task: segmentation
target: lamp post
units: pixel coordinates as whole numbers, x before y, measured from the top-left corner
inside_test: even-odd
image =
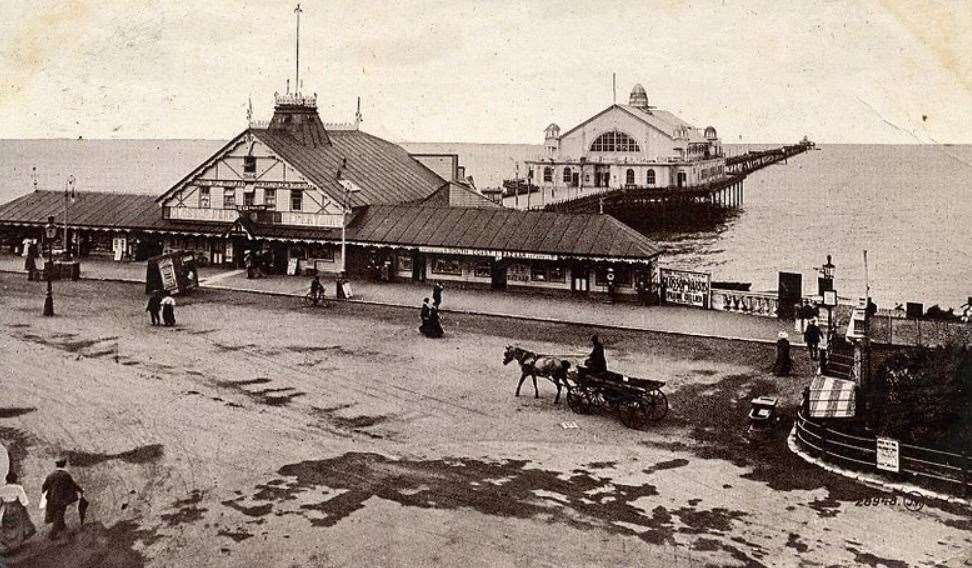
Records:
[[[347,164],[347,158],[342,158],[342,163],[337,172],[337,179],[343,190],[345,199],[342,205],[341,247],[341,265],[340,276],[344,279],[346,268],[346,236],[347,214],[350,207],[350,194],[359,190],[354,184],[348,180],[343,179],[343,171]]]
[[[75,177],[72,175],[67,178],[65,186],[63,204],[64,233],[63,236],[63,252],[65,260],[70,260],[72,256],[69,244],[68,218],[69,204],[73,204],[76,199],[75,186]]]
[[[54,221],[54,215],[48,216],[48,221],[45,227],[45,234],[48,252],[48,259],[45,265],[45,271],[47,283],[47,287],[45,301],[43,311],[43,316],[48,317],[54,316],[54,311],[52,291],[52,274],[54,266],[53,257],[53,243],[57,235],[57,228]]]

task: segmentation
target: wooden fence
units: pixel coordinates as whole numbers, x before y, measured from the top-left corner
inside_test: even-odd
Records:
[[[806,417],[803,408],[798,413],[796,424],[796,440],[799,445],[814,452],[825,461],[850,463],[863,470],[876,472],[901,478],[908,476],[919,478],[947,485],[951,492],[966,496],[972,494],[972,455],[952,452],[899,443],[899,473],[876,469],[877,437],[853,435],[825,426]]]

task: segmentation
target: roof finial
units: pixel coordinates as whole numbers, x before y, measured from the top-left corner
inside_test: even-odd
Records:
[[[295,94],[299,94],[301,86],[299,72],[300,72],[299,57],[299,40],[300,18],[302,11],[299,2],[294,11],[296,15],[296,67],[295,90]]]
[[[248,105],[246,113],[247,123],[252,124],[253,111],[252,102],[252,98],[250,95],[248,98]]]
[[[357,99],[357,112],[356,110],[354,125],[356,130],[358,129],[360,124],[363,120],[361,109],[361,98],[360,95]]]

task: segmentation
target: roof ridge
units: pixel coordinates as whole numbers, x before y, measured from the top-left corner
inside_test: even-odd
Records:
[[[154,199],[158,197],[158,195],[149,193],[133,192],[100,191],[95,190],[76,190],[74,194],[91,195],[116,195],[129,196],[150,197]],[[64,190],[59,190],[37,189],[30,193],[64,193]],[[24,194],[24,196],[29,195],[29,194]]]

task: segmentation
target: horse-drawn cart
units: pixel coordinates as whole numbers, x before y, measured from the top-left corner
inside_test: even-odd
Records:
[[[566,374],[570,383],[568,387],[567,402],[571,410],[580,414],[589,414],[608,408],[618,412],[622,423],[629,428],[640,429],[650,422],[657,422],[666,416],[669,407],[665,396],[660,389],[666,383],[659,381],[630,377],[608,371],[593,371],[582,366],[578,366]]]

